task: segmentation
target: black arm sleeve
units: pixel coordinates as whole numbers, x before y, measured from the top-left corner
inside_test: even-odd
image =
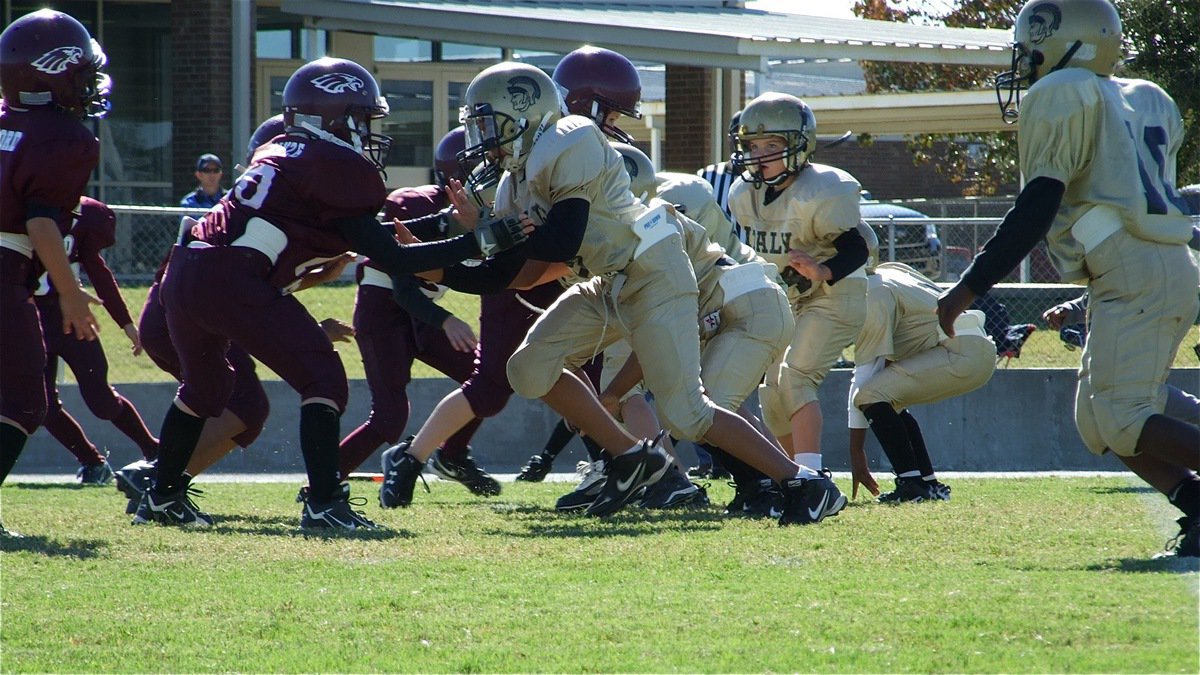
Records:
[[[838,253],[823,263],[832,271],[832,277],[827,283],[833,285],[865,264],[869,255],[867,244],[857,229],[851,229],[838,236],[833,243]]]
[[[448,208],[436,213],[409,220],[402,221],[406,228],[417,238],[425,242],[440,240],[445,236],[448,227],[447,222]]]
[[[471,233],[443,241],[402,246],[398,244],[390,233],[390,229],[382,225],[371,215],[339,220],[335,224],[341,231],[355,252],[369,256],[373,262],[390,274],[410,274],[449,266],[480,253],[475,237]]]
[[[549,262],[565,262],[575,257],[582,243],[587,226],[590,209],[590,204],[582,198],[570,198],[555,203],[548,212],[542,225],[534,230],[522,248],[527,258]]]
[[[412,317],[432,327],[440,328],[451,313],[435,303],[421,291],[421,283],[418,279],[410,275],[391,275],[393,286],[393,300]]]
[[[476,266],[454,265],[443,270],[442,284],[460,292],[478,295],[494,293],[507,288],[516,277],[524,265],[525,257],[514,250],[497,255]]]
[[[1049,231],[1065,191],[1065,185],[1060,181],[1046,177],[1038,177],[1026,185],[994,234],[961,277],[963,284],[977,295],[985,294],[1006,275],[1010,273]]]

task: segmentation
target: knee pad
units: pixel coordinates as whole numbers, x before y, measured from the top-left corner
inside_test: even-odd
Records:
[[[506,369],[509,383],[515,392],[527,399],[539,399],[546,395],[558,380],[562,373],[562,363],[552,364],[546,363],[546,359],[536,354],[537,350],[528,344],[523,344],[508,360]]]

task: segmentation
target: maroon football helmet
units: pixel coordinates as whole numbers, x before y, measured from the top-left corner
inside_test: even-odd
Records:
[[[465,184],[468,175],[458,161],[458,155],[466,149],[466,132],[464,126],[458,126],[447,133],[439,142],[435,150],[434,161],[434,170],[438,185],[444,187],[448,184],[449,178],[453,178]]]
[[[29,108],[53,105],[79,117],[103,117],[110,109],[108,98],[111,86],[110,78],[99,70],[107,63],[104,52],[82,24],[69,15],[47,9],[42,9],[19,18],[0,33],[0,85],[5,103],[11,108]]]
[[[560,61],[553,74],[553,80],[560,86],[569,113],[591,118],[608,136],[625,143],[633,143],[634,139],[628,134],[614,125],[606,124],[606,118],[613,110],[635,119],[640,119],[641,84],[640,77],[634,65],[624,56],[612,50],[590,46],[584,46],[565,55]]]
[[[285,133],[286,127],[282,114],[277,114],[264,121],[254,132],[249,140],[245,157],[245,166],[249,166],[257,149],[277,136]]]
[[[381,119],[389,115],[389,107],[372,75],[360,65],[347,59],[325,57],[311,62],[296,70],[285,85],[283,93],[283,117],[286,127],[303,129],[316,137],[346,145],[360,153],[382,171],[392,142],[386,135],[370,133],[371,120]]]

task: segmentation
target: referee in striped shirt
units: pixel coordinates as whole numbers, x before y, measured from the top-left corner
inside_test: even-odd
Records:
[[[714,197],[732,223],[735,231],[740,239],[745,243],[745,237],[735,218],[731,212],[728,203],[728,195],[733,182],[741,172],[734,169],[732,163],[728,160],[723,162],[709,165],[696,173],[713,186]],[[728,130],[728,136],[730,147],[730,154],[736,151],[737,137],[737,128],[740,122],[741,109],[733,114]]]

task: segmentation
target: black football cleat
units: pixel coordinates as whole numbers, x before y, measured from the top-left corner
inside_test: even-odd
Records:
[[[896,487],[893,491],[881,494],[876,500],[880,503],[890,504],[913,503],[940,500],[930,482],[925,481],[919,477],[896,477],[895,482]],[[948,500],[949,491],[947,490],[946,495]]]
[[[466,487],[471,493],[480,496],[495,496],[501,494],[501,485],[496,479],[479,467],[475,461],[469,454],[461,460],[453,460],[445,458],[440,447],[429,459],[428,466],[435,474],[444,479],[460,483]]]
[[[330,501],[323,503],[315,503],[310,500],[306,490],[300,522],[301,529],[342,530],[378,530],[379,526],[353,507],[365,504],[366,500],[362,498],[350,499],[350,484],[342,482]]]
[[[555,458],[544,452],[533,455],[515,478],[516,481],[535,482],[542,482],[551,470]]]
[[[599,494],[586,511],[588,516],[605,517],[623,508],[641,489],[658,481],[672,467],[672,458],[658,445],[663,435],[661,432],[654,441],[644,440],[640,449],[617,457],[608,463],[608,476]]]
[[[213,525],[214,519],[208,514],[199,510],[191,496],[202,494],[201,490],[191,487],[185,475],[181,487],[167,494],[161,494],[156,487],[143,494],[135,512],[132,524],[156,523],[186,527],[201,528]]]
[[[783,499],[783,511],[778,520],[780,526],[795,524],[805,525],[818,523],[828,517],[837,515],[844,507],[847,500],[828,475],[823,474],[812,478],[794,478],[782,483]]]
[[[381,466],[384,478],[379,495],[380,506],[385,509],[406,507],[411,504],[416,482],[419,478],[423,481],[422,472],[425,465],[407,452],[410,442],[406,440],[384,452],[381,459]]]

